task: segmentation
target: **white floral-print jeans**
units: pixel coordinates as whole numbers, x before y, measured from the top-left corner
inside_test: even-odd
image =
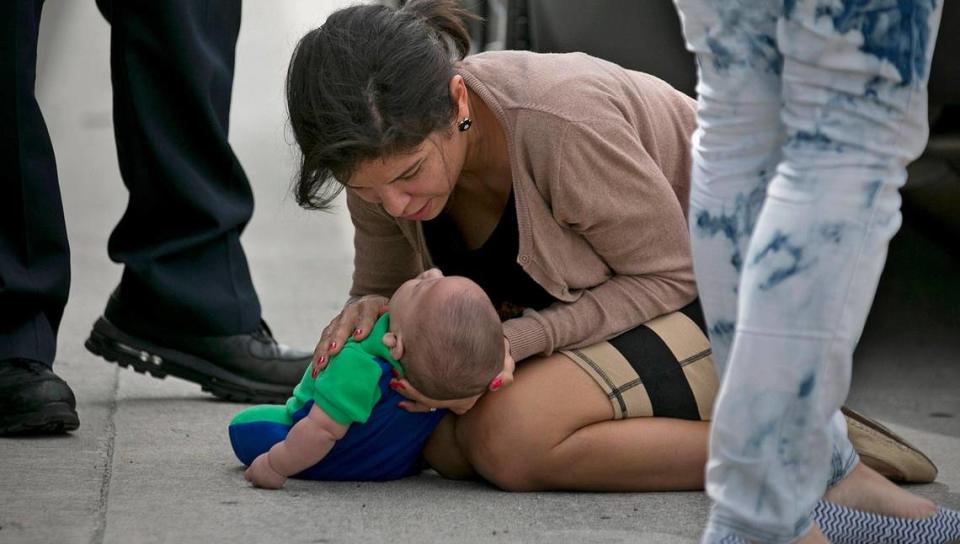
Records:
[[[845,477],[858,461],[839,410],[849,390],[852,353],[861,333],[885,260],[888,243],[901,224],[899,189],[906,181],[906,165],[923,151],[928,137],[926,81],[943,0],[676,0],[688,46],[696,55],[699,69],[698,128],[694,136],[690,227],[697,280],[722,383],[714,414],[706,488],[714,503],[703,542],[714,542],[730,534],[759,542],[793,542],[810,528],[810,513],[829,485]]]

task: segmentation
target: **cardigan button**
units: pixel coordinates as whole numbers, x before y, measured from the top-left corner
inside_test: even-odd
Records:
[[[519,258],[519,262],[522,264],[527,264],[530,260],[529,256],[527,255],[521,255]]]

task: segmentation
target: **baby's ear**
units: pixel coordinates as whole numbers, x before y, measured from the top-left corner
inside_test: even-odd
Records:
[[[390,351],[392,357],[398,360],[402,358],[404,350],[402,338],[401,336],[392,332],[388,332],[384,335],[382,340],[384,344]]]

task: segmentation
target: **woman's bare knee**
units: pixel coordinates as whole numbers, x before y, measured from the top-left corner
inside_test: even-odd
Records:
[[[554,465],[554,449],[578,429],[596,422],[609,420],[613,414],[608,400],[592,379],[564,355],[556,355],[524,361],[518,368],[515,382],[505,389],[484,395],[474,408],[458,421],[457,440],[472,465],[481,476],[502,489],[512,491],[527,491],[551,488],[551,475]]]
[[[505,491],[532,491],[542,488],[539,484],[533,466],[527,459],[531,458],[525,450],[524,445],[515,443],[508,440],[498,438],[493,440],[477,443],[478,447],[469,449],[467,455],[478,474],[495,486]]]
[[[530,491],[538,488],[537,465],[544,453],[543,436],[530,427],[530,421],[515,403],[510,394],[505,391],[497,393],[496,402],[482,402],[460,419],[457,428],[457,440],[470,463],[481,476],[499,488],[509,491]]]

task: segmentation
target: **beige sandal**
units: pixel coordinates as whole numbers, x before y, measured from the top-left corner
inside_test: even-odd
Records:
[[[860,457],[862,462],[894,482],[907,483],[928,483],[934,481],[938,473],[936,465],[917,448],[878,422],[847,407],[842,407],[842,412],[846,417],[849,437]]]

